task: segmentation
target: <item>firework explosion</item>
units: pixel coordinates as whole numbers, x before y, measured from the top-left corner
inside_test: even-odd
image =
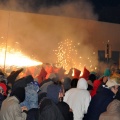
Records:
[[[37,61],[32,58],[28,57],[28,56],[23,54],[21,51],[21,50],[16,49],[9,46],[7,46],[7,49],[4,44],[3,42],[0,47],[0,59],[1,57],[0,62],[0,66],[3,67],[5,63],[6,68],[10,67],[11,66],[22,67],[26,67],[40,65],[43,63]],[[6,58],[5,56],[6,53]]]
[[[83,69],[85,65],[89,70],[94,71],[98,68],[95,65],[95,57],[94,57],[96,54],[93,50],[92,53],[88,53],[91,52],[85,49],[81,49],[85,46],[81,45],[81,43],[75,43],[71,40],[67,39],[65,41],[58,43],[58,49],[56,50],[54,50],[56,57],[57,55],[57,60],[56,62],[58,67],[62,67],[68,71],[71,68],[76,68],[80,70],[84,70]],[[86,51],[83,51],[84,50]]]

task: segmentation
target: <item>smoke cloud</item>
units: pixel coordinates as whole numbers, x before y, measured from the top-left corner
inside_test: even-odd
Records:
[[[42,7],[39,11],[39,13],[47,14],[52,15],[64,16],[77,18],[86,19],[90,19],[97,20],[98,16],[93,12],[93,8],[92,5],[84,0],[83,1],[79,0],[80,1],[72,2],[68,2],[64,4],[57,6],[53,6],[48,8],[44,8]]]
[[[3,3],[0,8],[5,8],[7,5],[7,11],[0,11],[0,27],[1,25],[0,31],[1,41],[2,43],[7,41],[8,46],[12,46],[16,49],[19,49],[29,56],[35,58],[40,61],[44,63],[55,63],[58,59],[55,51],[58,51],[60,43],[64,43],[64,41],[68,39],[68,40],[73,41],[71,48],[78,53],[72,52],[69,54],[72,58],[68,60],[75,60],[69,64],[70,67],[75,67],[82,70],[84,65],[91,70],[96,70],[97,61],[97,50],[104,50],[106,42],[109,38],[111,44],[114,44],[113,49],[120,49],[115,47],[118,43],[114,40],[120,38],[119,36],[120,26],[104,23],[99,23],[94,20],[97,20],[97,16],[98,15],[94,14],[92,5],[84,0],[77,0],[74,2],[68,1],[60,3],[61,2],[55,3],[58,5],[52,4],[43,4],[39,5],[35,9],[36,2],[30,1],[29,3],[27,2],[11,0],[11,1]],[[117,31],[113,34],[112,30]],[[36,11],[37,14],[31,13]],[[20,6],[24,3],[23,7]],[[30,13],[26,13],[29,11]],[[65,57],[67,57],[67,53],[66,55]]]

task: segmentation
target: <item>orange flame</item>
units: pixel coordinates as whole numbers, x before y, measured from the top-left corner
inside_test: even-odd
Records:
[[[1,48],[0,49],[0,65],[3,66],[4,64],[4,60],[5,62],[5,66],[9,67],[9,66],[24,67],[35,66],[43,64],[41,63],[43,62],[41,62],[34,60],[29,57],[25,55],[20,51],[16,51],[15,49],[11,49],[8,51],[6,51],[6,61],[5,58],[5,48],[3,47]]]

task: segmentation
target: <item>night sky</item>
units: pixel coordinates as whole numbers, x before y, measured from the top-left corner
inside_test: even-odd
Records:
[[[94,6],[94,10],[99,16],[99,20],[102,21],[114,23],[120,23],[120,0],[88,0],[91,1]]]
[[[76,3],[81,1],[85,1],[86,3],[88,2],[93,7],[93,11],[96,15],[97,13],[98,19],[96,20],[100,21],[114,23],[119,23],[120,25],[120,14],[119,16],[120,10],[120,0],[0,0],[0,1],[2,5],[3,6],[0,6],[1,9],[7,9],[9,8],[13,10],[16,9],[14,10],[20,11],[36,13],[39,13],[39,10],[42,8],[48,8],[52,7],[59,6],[63,5],[67,3]],[[19,7],[13,7],[17,4],[14,4],[10,7],[8,4],[8,2],[14,3],[15,1],[18,5],[19,3]]]

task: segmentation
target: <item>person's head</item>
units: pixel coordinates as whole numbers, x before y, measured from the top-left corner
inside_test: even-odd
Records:
[[[90,74],[88,80],[91,80],[92,82],[93,83],[96,79],[96,75],[94,74]]]
[[[61,85],[52,84],[48,86],[47,89],[47,97],[53,101],[55,102],[53,103],[58,103],[59,101],[59,97],[61,97],[61,93],[63,92],[62,89],[63,89]]]
[[[71,87],[71,79],[68,77],[66,77],[65,79],[64,77],[63,84],[65,91],[69,90]]]
[[[3,75],[4,77],[4,73],[0,70],[0,75]]]
[[[5,75],[2,73],[0,73],[0,82],[6,84],[7,83],[7,79]]]
[[[76,78],[72,79],[71,84],[71,88],[76,88],[77,86],[78,80],[79,79]]]
[[[120,86],[116,85],[111,87],[110,88],[111,90],[115,95],[118,91],[118,87]]]
[[[12,88],[12,83],[8,82],[7,85],[8,86],[11,88]]]
[[[117,93],[118,89],[118,88],[120,85],[120,78],[118,77],[113,77],[109,78],[109,79],[106,83],[107,88],[109,88],[115,95]]]
[[[107,82],[109,77],[108,76],[104,76],[102,79],[102,82],[105,83]]]
[[[15,96],[19,101],[20,103],[24,101],[25,99],[25,88],[21,87],[16,88],[13,92],[12,90],[11,96]]]
[[[77,86],[78,89],[83,89],[87,90],[88,86],[87,82],[84,78],[80,78],[78,81]]]
[[[103,84],[104,83],[106,83],[107,82],[109,77],[111,76],[111,72],[109,68],[106,68],[102,77]]]
[[[110,68],[111,70],[112,75],[113,74],[117,72],[116,71],[118,68],[118,64],[117,63],[113,63]]]

